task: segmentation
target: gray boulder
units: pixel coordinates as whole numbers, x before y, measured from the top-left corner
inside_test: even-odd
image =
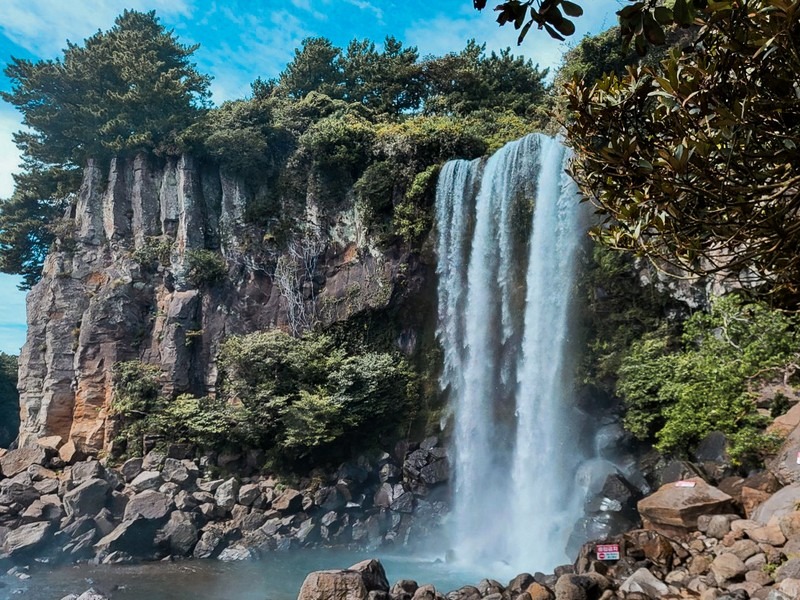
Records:
[[[94,546],[97,551],[106,554],[121,552],[132,556],[143,557],[151,555],[154,549],[154,541],[157,530],[157,524],[150,520],[139,517],[135,519],[124,521],[110,533],[99,540]]]
[[[190,556],[199,537],[198,530],[191,515],[180,511],[175,511],[171,514],[167,523],[164,527],[162,533],[163,538],[168,545],[172,554],[179,556]]]
[[[75,517],[92,516],[99,512],[105,506],[110,488],[109,484],[103,479],[96,478],[86,480],[75,488],[66,493],[63,498],[64,506],[68,515],[74,515]]]
[[[231,510],[236,504],[238,497],[239,487],[239,482],[234,478],[230,478],[224,482],[217,488],[214,496],[217,505],[227,510]]]
[[[126,461],[123,464],[120,470],[125,481],[126,482],[132,482],[143,470],[143,460],[140,456],[136,458],[132,458]]]
[[[127,504],[124,515],[124,520],[130,520],[141,517],[147,520],[156,521],[164,519],[169,513],[171,506],[171,501],[166,495],[154,490],[146,490],[132,497]]]
[[[128,485],[136,492],[142,492],[148,490],[154,490],[159,488],[163,483],[163,479],[159,471],[148,471],[146,470],[141,473],[132,480]]]
[[[52,528],[50,522],[39,522],[20,526],[10,531],[7,536],[4,547],[4,551],[11,557],[15,557],[33,552],[45,544],[51,538]]]

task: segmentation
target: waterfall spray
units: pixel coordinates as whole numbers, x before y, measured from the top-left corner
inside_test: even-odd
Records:
[[[571,364],[569,360],[570,304],[581,228],[576,187],[564,172],[565,150],[558,141],[541,135],[531,135],[503,147],[485,162],[451,161],[443,167],[437,191],[439,303],[439,339],[444,351],[444,368],[441,383],[454,407],[455,428],[453,546],[460,560],[475,564],[500,560],[519,570],[545,570],[563,561],[566,542],[574,522],[580,517],[581,502],[574,490],[573,475],[581,458],[570,438],[574,416],[569,406]],[[531,224],[530,203],[535,207]]]

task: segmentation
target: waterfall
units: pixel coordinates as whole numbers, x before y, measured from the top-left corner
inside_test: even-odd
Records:
[[[452,521],[452,543],[458,559],[472,565],[501,560],[517,572],[549,569],[565,561],[564,549],[573,524],[581,517],[582,499],[575,488],[574,475],[580,460],[578,420],[570,406],[570,308],[576,259],[581,236],[577,190],[565,171],[566,151],[558,141],[542,135],[530,135],[503,147],[486,161],[450,161],[441,169],[437,192],[439,326],[436,332],[445,354],[441,385],[454,411],[454,501]]]

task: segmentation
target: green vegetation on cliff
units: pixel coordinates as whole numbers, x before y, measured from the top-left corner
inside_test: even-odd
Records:
[[[404,358],[395,353],[371,351],[349,352],[328,335],[313,332],[297,339],[277,330],[231,337],[223,343],[218,359],[221,372],[221,393],[218,398],[197,398],[185,394],[173,400],[159,395],[158,368],[135,360],[115,365],[113,409],[120,442],[124,440],[126,454],[135,455],[142,453],[142,439],[146,435],[172,443],[189,443],[205,449],[252,448],[263,449],[273,467],[292,470],[300,466],[332,463],[377,445],[387,435],[391,435],[408,426],[415,416],[419,395],[417,377]]]
[[[0,448],[6,448],[13,442],[17,435],[19,426],[19,395],[17,389],[17,357],[0,352]]]

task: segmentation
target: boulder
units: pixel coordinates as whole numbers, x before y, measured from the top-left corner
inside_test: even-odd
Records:
[[[63,501],[65,509],[68,515],[74,515],[75,517],[92,516],[96,514],[105,506],[110,487],[104,479],[94,478],[85,481],[75,488],[64,494]]]
[[[779,524],[769,525],[748,530],[746,534],[750,539],[758,543],[767,544],[774,546],[781,546],[786,542],[786,538],[782,532]]]
[[[664,596],[670,592],[668,586],[657,578],[646,568],[640,568],[624,581],[619,589],[627,594],[638,593],[644,594],[648,598],[656,599]]]
[[[347,570],[312,571],[305,579],[299,592],[297,600],[367,600],[369,595],[360,573]]]
[[[124,462],[120,469],[125,482],[130,482],[138,476],[143,470],[143,460],[140,456],[135,458],[132,458]]]
[[[42,447],[37,445],[9,451],[5,455],[0,458],[0,474],[8,478],[12,477],[26,470],[33,464],[44,465],[48,459],[47,451]]]
[[[77,462],[70,467],[70,476],[73,483],[78,484],[93,479],[104,479],[106,474],[105,469],[97,460],[89,460],[85,461]]]
[[[171,554],[178,556],[190,556],[198,540],[198,530],[191,515],[180,511],[174,511],[167,522],[162,531],[162,535],[169,547]]]
[[[252,506],[261,495],[260,486],[257,484],[250,483],[252,484],[246,484],[240,487],[238,494],[238,500],[241,505],[248,506]]]
[[[654,493],[639,501],[637,507],[643,521],[645,528],[658,530],[666,534],[685,534],[696,528],[698,516],[731,512],[732,498],[718,489],[708,484],[698,476],[687,481],[693,482],[693,487],[684,487],[671,483],[663,485]]]
[[[797,457],[800,450],[800,426],[796,426],[791,431],[786,438],[776,455],[770,458],[765,461],[766,466],[771,473],[784,485],[788,485],[800,482],[800,465],[797,461]],[[800,411],[800,407],[795,409]]]
[[[710,569],[718,583],[728,582],[726,581],[741,579],[747,571],[747,567],[739,557],[732,553],[725,553],[717,556],[711,564]]]
[[[163,479],[167,482],[171,482],[183,486],[193,483],[198,474],[196,470],[189,470],[186,463],[194,464],[189,461],[184,461],[171,458],[166,458],[161,473]]]
[[[50,538],[52,528],[50,522],[38,522],[20,526],[10,531],[7,536],[4,547],[4,552],[13,557],[30,553],[38,549],[46,543]]]
[[[255,559],[257,557],[253,550],[241,544],[236,544],[225,549],[219,554],[218,559],[223,562],[231,562],[249,560]]]
[[[155,521],[162,520],[168,515],[171,508],[171,501],[166,495],[154,490],[147,490],[132,497],[129,501],[125,509],[124,520],[128,521],[140,517],[146,520]]]
[[[202,559],[214,557],[219,552],[223,537],[217,530],[210,529],[203,532],[193,551],[193,557]]]
[[[367,591],[383,591],[388,592],[390,589],[388,580],[384,569],[380,561],[372,559],[368,559],[351,566],[348,570],[360,573]]]
[[[273,509],[286,514],[293,514],[301,510],[303,497],[301,493],[297,490],[289,488],[285,490],[273,501],[272,506]]]
[[[129,484],[130,488],[137,492],[142,492],[146,490],[154,490],[159,488],[164,482],[159,471],[145,470],[135,477]]]
[[[164,454],[155,450],[152,450],[144,456],[142,466],[144,470],[157,470],[163,467],[166,457]]]
[[[137,516],[134,520],[125,520],[110,533],[99,540],[95,545],[96,551],[108,554],[115,552],[123,552],[129,555],[139,557],[146,557],[152,554],[154,549],[154,542],[157,530],[157,523]]]
[[[238,497],[239,487],[239,482],[234,478],[230,478],[224,482],[215,490],[215,500],[217,505],[227,511],[231,510],[236,504]]]
[[[24,507],[28,506],[41,495],[33,485],[30,476],[24,471],[11,478],[0,481],[0,505],[4,505],[8,506],[18,504]]]
[[[787,514],[794,512],[797,504],[800,503],[800,483],[795,483],[779,490],[768,499],[757,507],[750,518],[758,522],[763,525],[767,525],[773,517],[781,517]]]

